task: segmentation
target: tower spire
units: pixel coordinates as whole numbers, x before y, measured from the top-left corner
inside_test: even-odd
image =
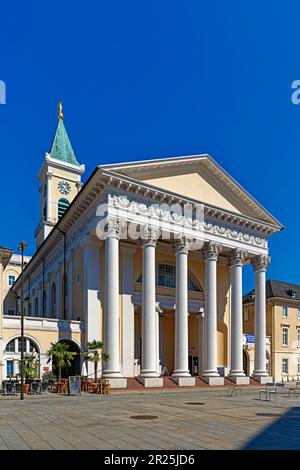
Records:
[[[58,105],[58,119],[63,119],[63,115],[62,110],[63,108],[61,100]]]

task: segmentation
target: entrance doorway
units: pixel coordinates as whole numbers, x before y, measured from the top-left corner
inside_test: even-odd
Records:
[[[244,348],[243,350],[243,370],[246,376],[249,376],[249,358],[248,354],[245,350]]]
[[[80,375],[80,350],[76,343],[71,340],[60,340],[59,343],[67,344],[69,346],[68,351],[73,352],[75,353],[74,358],[72,362],[70,367],[62,367],[61,374],[62,378],[67,378],[70,376]],[[55,373],[58,374],[57,361],[58,360],[54,358],[52,363],[52,367]]]

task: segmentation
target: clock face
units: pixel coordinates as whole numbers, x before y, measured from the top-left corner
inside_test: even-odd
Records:
[[[65,181],[60,181],[58,184],[58,189],[62,195],[63,194],[66,195],[70,193],[71,189],[71,187],[69,183]]]

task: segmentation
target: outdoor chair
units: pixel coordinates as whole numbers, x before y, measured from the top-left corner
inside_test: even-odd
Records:
[[[276,399],[276,403],[277,402],[278,396],[283,396],[281,397],[285,398],[287,390],[289,390],[285,385],[285,384],[280,382],[275,384],[275,389],[271,390],[269,393],[269,397],[270,401],[273,395]]]
[[[289,396],[290,398],[292,394],[298,396],[296,395],[300,395],[300,381],[297,381],[294,387],[289,387],[288,391],[289,393],[288,397]]]
[[[110,387],[110,383],[108,379],[100,379],[98,386],[98,388],[97,393],[104,394],[110,394],[111,390]]]
[[[270,398],[270,392],[274,390],[275,388],[275,383],[273,382],[269,382],[267,383],[266,384],[265,389],[260,390],[259,393],[259,399],[262,400],[262,396],[265,395],[265,400],[269,400]]]
[[[30,385],[30,394],[32,395],[36,395],[40,394],[40,387],[38,383],[36,382],[32,382]]]
[[[6,382],[4,385],[4,391],[3,395],[6,396],[12,396],[16,394],[14,390],[13,383],[11,382]]]
[[[42,382],[41,386],[42,390],[42,392],[46,392],[48,389],[48,384],[49,386],[48,382]]]
[[[242,396],[242,391],[241,387],[238,387],[236,383],[233,383],[228,385],[227,394],[226,396],[229,397],[231,397],[240,393],[240,396]]]
[[[17,394],[21,393],[21,384],[20,382],[16,382],[15,385],[15,393]]]

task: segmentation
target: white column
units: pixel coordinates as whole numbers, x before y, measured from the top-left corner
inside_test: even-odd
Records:
[[[61,319],[61,276],[60,267],[59,270],[56,274],[55,280],[56,288],[56,317],[57,319]]]
[[[204,249],[205,267],[205,319],[204,323],[205,335],[205,359],[203,377],[220,377],[217,368],[217,262],[218,256],[222,248],[221,245],[211,242],[206,244]]]
[[[144,238],[142,247],[143,251],[142,293],[142,365],[140,377],[145,378],[158,377],[157,368],[157,358],[156,351],[157,347],[156,336],[156,289],[155,266],[155,254],[156,244],[159,234],[157,230],[146,227],[144,231]]]
[[[171,377],[190,377],[190,374],[188,366],[188,251],[191,244],[191,241],[182,237],[181,239],[176,240],[175,246],[176,258],[176,295],[175,318],[175,369]]]
[[[51,221],[51,181],[52,175],[51,173],[47,173],[47,210],[47,221]]]
[[[136,245],[122,242],[120,244],[120,248],[122,256],[122,374],[126,377],[134,377],[134,369],[135,323],[135,318],[133,298],[134,290],[134,255],[136,251]]]
[[[267,256],[259,256],[252,261],[255,273],[255,351],[254,368],[253,377],[260,379],[269,376],[266,367],[266,273],[267,267],[270,262],[270,258]]]
[[[95,237],[90,237],[82,244],[83,252],[83,316],[85,327],[85,345],[82,347],[87,348],[87,342],[92,342],[93,340],[100,341],[100,272],[100,250],[101,242]],[[92,379],[94,372],[94,364],[89,361],[86,364],[87,373]]]
[[[28,338],[26,338],[25,341],[25,348],[26,354],[29,354],[30,352],[30,343]]]
[[[243,335],[243,303],[242,280],[242,272],[243,264],[247,255],[248,254],[244,251],[237,249],[230,258],[231,297],[231,357],[230,372],[229,374],[231,378],[240,377],[244,377],[245,375],[243,368],[243,343],[242,339]]]
[[[73,316],[73,251],[72,249],[69,253],[68,268],[68,293],[67,318],[68,320],[72,320]]]
[[[105,326],[105,351],[109,356],[107,361],[105,361],[105,367],[103,375],[110,378],[117,377],[121,377],[120,362],[120,353],[119,298],[119,233],[120,229],[117,222],[110,221],[106,240],[105,241]]]

